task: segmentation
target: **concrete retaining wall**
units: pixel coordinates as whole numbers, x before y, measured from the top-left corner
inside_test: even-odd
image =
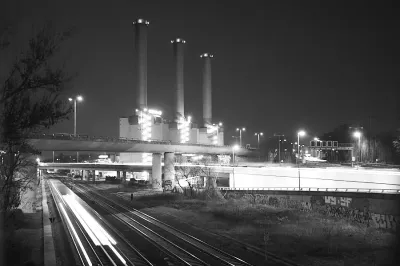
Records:
[[[376,228],[389,229],[394,231],[399,230],[400,226],[400,195],[381,194],[359,193],[327,192],[313,192],[285,191],[254,191],[250,192],[246,191],[227,191],[224,198],[245,199],[252,203],[262,204],[266,204],[278,207],[293,208],[305,211],[316,211],[331,216],[348,219],[360,223],[375,227]]]

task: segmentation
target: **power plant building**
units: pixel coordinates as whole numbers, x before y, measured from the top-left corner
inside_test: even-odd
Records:
[[[145,141],[169,141],[175,143],[214,145],[224,145],[223,128],[220,124],[213,124],[212,119],[212,96],[211,63],[213,55],[209,53],[205,53],[200,56],[203,61],[203,86],[203,115],[201,127],[193,123],[190,116],[185,116],[184,95],[184,50],[186,41],[181,38],[177,38],[171,41],[174,58],[175,74],[175,83],[171,95],[174,97],[173,120],[169,121],[165,120],[161,111],[155,109],[149,108],[147,101],[147,37],[149,22],[143,19],[138,19],[133,23],[135,32],[135,59],[136,81],[136,105],[133,112],[129,117],[121,117],[119,120],[119,135],[121,138],[138,139]],[[140,162],[147,163],[152,163],[152,154],[140,153],[120,153],[119,162],[128,163],[136,163]]]

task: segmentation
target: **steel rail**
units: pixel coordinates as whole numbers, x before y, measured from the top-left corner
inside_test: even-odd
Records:
[[[101,245],[101,240],[94,236],[97,240],[99,242],[99,246],[95,246],[91,243],[90,236],[88,236],[89,233],[83,228],[84,226],[80,224],[78,217],[76,217],[75,213],[62,197],[59,191],[57,190],[52,182],[50,182],[52,185],[53,189],[57,194],[60,199],[63,203],[64,206],[66,206],[75,218],[75,222],[81,233],[85,239],[87,244],[88,244],[92,252],[95,256],[98,263],[93,265],[100,265],[102,266],[109,265],[110,262],[113,266],[117,266],[122,264],[126,265],[121,261],[115,260],[115,256],[108,251],[110,248],[102,244]],[[98,250],[101,250],[102,252],[98,252]]]
[[[130,213],[140,218],[145,221],[158,227],[171,234],[188,243],[200,251],[211,256],[220,261],[226,265],[234,266],[235,265],[245,265],[247,266],[252,265],[243,260],[226,252],[207,243],[191,235],[173,227],[153,217],[138,210],[133,208],[129,209],[106,197],[96,192],[92,189],[87,188],[89,191],[114,204],[119,206]]]
[[[228,236],[220,234],[207,230],[192,223],[187,222],[183,221],[178,217],[168,213],[164,213],[167,215],[173,217],[178,220],[181,224],[182,223],[189,225],[196,228],[200,231],[219,237],[227,239],[234,242],[248,250],[258,255],[263,256],[267,255],[269,259],[270,258],[276,262],[286,266],[302,266],[290,260],[280,257],[277,255],[273,253],[266,251],[244,242]],[[137,211],[142,213],[152,219],[157,220],[156,218],[152,217],[151,216],[140,211],[136,210]],[[121,198],[125,198],[123,197],[125,196],[116,194],[116,196],[120,197]],[[128,200],[130,198],[126,197],[124,197]]]
[[[71,233],[71,237],[78,253],[79,253],[84,265],[91,265],[86,261],[82,259],[84,258],[80,255],[83,253],[82,247],[77,247],[77,242],[80,242],[80,239],[76,239],[76,237],[78,237],[73,234],[73,225],[68,223],[64,214],[59,208],[58,204],[61,204],[69,209],[63,200],[61,196],[52,183],[53,182],[48,182],[51,184],[48,184],[52,195],[55,202],[60,215],[60,216],[64,217],[63,221],[66,226],[67,224],[68,232],[70,235]],[[89,246],[95,258],[103,265],[103,264],[93,248],[91,244],[87,241],[87,245]],[[81,232],[81,233],[85,238],[87,240],[86,237],[82,231],[82,229],[76,222],[76,224]],[[92,259],[91,258],[90,263],[92,263]]]
[[[133,262],[124,254],[125,259],[129,261],[131,265],[140,266],[154,266],[138,249],[134,246],[116,229],[107,221],[96,211],[93,209],[89,210],[110,229],[116,235],[130,248],[138,255],[138,258],[135,258]],[[79,190],[80,189],[75,187],[75,188]]]
[[[178,260],[182,263],[186,265],[210,265],[202,260],[166,238],[162,236],[146,226],[135,220],[123,213],[121,213],[113,206],[105,202],[101,202],[93,197],[86,194],[83,194],[90,200],[96,200],[96,204],[100,206],[104,209],[108,211],[112,216],[124,224],[133,229],[156,246],[174,258]],[[84,192],[89,190],[81,185],[76,185],[76,189],[79,189]],[[133,225],[130,221],[134,222]]]

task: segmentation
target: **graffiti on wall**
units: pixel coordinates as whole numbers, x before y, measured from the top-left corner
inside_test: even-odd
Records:
[[[347,219],[359,223],[378,228],[396,230],[400,227],[400,216],[396,216],[388,214],[379,214],[370,212],[368,206],[360,207],[359,203],[357,208],[353,198],[347,197],[323,196],[315,195],[307,197],[311,200],[300,199],[294,199],[288,195],[272,195],[256,193],[243,193],[231,192],[226,194],[228,198],[242,199],[255,204],[265,204],[276,207],[299,209],[302,211],[315,211],[330,216]]]
[[[325,203],[325,204],[338,205],[348,207],[352,200],[352,198],[343,197],[325,196],[324,195]]]

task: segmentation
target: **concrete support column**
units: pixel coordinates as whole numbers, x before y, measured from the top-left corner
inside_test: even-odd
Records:
[[[120,171],[118,169],[117,174],[117,179],[121,179]]]
[[[175,154],[172,152],[167,152],[165,153],[164,154],[164,190],[167,191],[171,191],[175,186],[175,170],[174,166],[175,160]]]
[[[154,189],[161,190],[162,188],[162,171],[161,158],[161,154],[159,153],[153,153],[152,156],[152,171],[150,183],[152,184],[152,188]]]
[[[83,176],[81,177],[86,177],[86,181],[89,182],[90,182],[90,170],[83,170]]]
[[[123,183],[126,183],[126,180],[127,176],[126,171],[123,171]]]

